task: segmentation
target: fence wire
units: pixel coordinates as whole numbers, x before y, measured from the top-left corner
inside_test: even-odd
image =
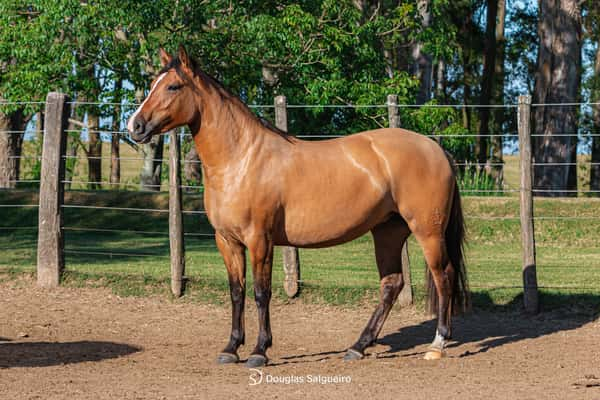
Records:
[[[168,246],[164,239],[170,236],[168,229],[152,229],[141,223],[142,228],[136,229],[134,221],[144,219],[161,220],[163,226],[169,210],[162,208],[74,203],[69,202],[61,207],[77,214],[83,221],[69,220],[62,228],[68,234],[65,255],[74,258],[82,256],[100,257],[117,260],[121,257],[143,261],[159,258],[167,264]],[[513,271],[510,279],[502,272],[474,270],[474,277],[482,276],[500,283],[482,284],[478,282],[470,286],[474,289],[492,290],[499,289],[522,289],[524,285],[504,283],[510,281],[519,282],[521,277],[518,269]],[[600,290],[592,285],[563,285],[543,284],[545,272],[563,269],[598,271],[600,278],[600,267],[596,265],[583,265],[576,267],[557,265],[544,265],[540,264],[539,273],[541,280],[540,289],[574,290]],[[537,214],[532,218],[540,224],[578,222],[596,225],[600,219],[600,215],[561,214],[572,211],[565,207],[558,210],[559,215]],[[215,234],[192,231],[186,222],[188,258],[195,259],[197,249],[204,249],[216,254]],[[149,158],[141,156],[123,156],[117,157],[105,156],[63,155],[64,160],[84,163],[91,160],[103,161],[168,163],[169,158]],[[134,182],[122,182],[98,181],[73,177],[65,179],[61,183],[86,187],[97,185],[110,187],[129,188],[154,187],[158,189],[168,185],[151,185]],[[425,135],[435,139],[458,139],[471,140],[475,138],[501,138],[518,143],[517,131],[503,132],[490,132],[483,134],[431,134]],[[461,191],[463,195],[492,195],[513,200],[523,189],[504,185],[495,189],[465,188]],[[508,212],[504,215],[465,214],[466,221],[482,220],[492,224],[505,222],[515,226],[521,220],[519,215]],[[388,108],[389,104],[361,105],[312,105],[290,104],[287,109],[353,109],[366,108],[379,109]],[[496,105],[465,105],[447,104],[415,105],[405,104],[397,108],[504,108],[515,110],[518,104]],[[600,190],[582,188],[576,189],[532,189],[533,194],[572,194],[582,196],[599,194]],[[458,161],[455,166],[463,169],[506,168],[506,162],[468,162]],[[594,167],[600,164],[589,160],[580,160],[576,162],[532,162],[533,167],[587,166]],[[126,238],[127,243],[142,240],[144,244],[153,243],[159,251],[148,251],[122,248],[115,237]],[[68,130],[70,134],[83,132],[116,135],[132,140],[126,130],[100,129],[89,129],[84,126],[79,129]],[[573,137],[578,140],[600,137],[600,132],[592,131],[552,133],[554,137]],[[3,232],[36,232],[37,225],[19,225],[18,221],[11,221],[12,225],[0,226]],[[13,203],[15,204],[0,204],[0,209],[9,210],[6,214],[19,209],[30,210],[36,214],[39,204]],[[294,135],[300,139],[335,139],[346,135],[317,133]],[[85,102],[73,101],[72,105],[99,105],[106,106],[117,105],[127,108],[138,107],[132,103]],[[531,107],[575,106],[585,107],[600,105],[600,103],[569,103],[565,104],[532,104]],[[38,162],[42,160],[38,152],[36,155],[13,155],[8,158]],[[182,214],[191,217],[207,215],[205,210],[185,209]],[[10,180],[14,184],[39,184],[40,180],[35,178]],[[6,134],[38,134],[43,132],[31,129],[0,132]],[[0,106],[11,105],[40,105],[44,102],[0,102]],[[202,190],[204,186],[187,183],[181,183],[180,188]],[[482,264],[497,261],[490,254],[477,260]],[[304,282],[316,284],[321,274],[304,278]],[[196,164],[201,165],[201,161],[182,158],[181,165]],[[102,235],[100,242],[106,241],[105,247],[97,246],[95,235]],[[115,215],[109,219],[96,215],[112,211]],[[249,107],[272,109],[274,105],[253,105]],[[369,277],[376,276],[375,266],[370,266]],[[180,133],[181,138],[192,137],[191,133]],[[547,135],[533,133],[532,138],[543,137]],[[101,226],[94,225],[95,219],[101,220]],[[0,197],[0,202],[7,203],[4,198]],[[91,238],[91,243],[87,243],[87,238]]]

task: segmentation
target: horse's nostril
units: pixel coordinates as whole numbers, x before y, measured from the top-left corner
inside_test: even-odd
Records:
[[[134,133],[136,134],[140,134],[144,132],[144,125],[145,127],[144,121],[140,118],[136,118],[134,122]]]

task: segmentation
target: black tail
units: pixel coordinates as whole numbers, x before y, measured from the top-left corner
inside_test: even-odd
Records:
[[[451,308],[454,314],[461,312],[465,312],[470,309],[471,303],[464,258],[465,227],[458,184],[455,182],[454,192],[449,220],[445,235],[445,241],[449,258],[455,270],[455,276],[451,302]],[[438,298],[434,283],[429,268],[426,268],[426,284],[428,292],[427,303],[427,308],[431,314],[436,314],[438,310]]]

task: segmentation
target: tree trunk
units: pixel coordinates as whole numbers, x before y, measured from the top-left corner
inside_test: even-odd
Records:
[[[121,107],[120,105],[121,99],[122,79],[118,79],[115,84],[115,94],[113,100],[115,104],[113,111],[113,115],[111,141],[111,162],[110,181],[117,189],[116,185],[120,183],[120,132],[121,112]]]
[[[160,191],[162,168],[162,163],[164,143],[164,135],[155,135],[149,143],[141,145],[141,151],[144,159],[140,176],[141,190],[152,191]]]
[[[77,157],[78,152],[80,145],[83,152],[87,154],[87,149],[82,145],[81,134],[81,127],[69,121],[67,139],[66,159],[65,178],[65,190],[70,190],[72,186],[71,182],[73,181],[78,160]],[[83,121],[85,118],[85,112],[82,107],[74,103],[71,108],[71,118]],[[77,98],[77,94],[73,93],[73,98]]]
[[[600,136],[592,136],[591,156],[590,183],[590,190],[595,191],[591,194],[595,196],[600,196]],[[593,92],[593,101],[596,102],[600,101],[600,43],[598,43],[595,59],[594,74],[595,81],[596,86]],[[596,135],[600,135],[600,105],[594,105],[593,114],[593,126],[592,133]]]
[[[80,142],[81,133],[78,127],[74,124],[70,122],[68,126],[69,132],[67,136],[66,162],[65,175],[65,190],[70,190],[72,185],[71,182],[73,181],[75,170],[77,163],[77,153]],[[77,116],[76,108],[75,110],[76,105],[73,105],[72,116]]]
[[[100,189],[102,178],[102,143],[100,133],[100,119],[99,115],[100,111],[97,106],[92,104],[86,107],[87,116],[88,148],[86,152],[88,160],[88,189]],[[83,95],[83,101],[95,102],[99,98],[100,90],[97,84],[98,82],[94,65],[89,65],[85,70],[88,81],[94,85]]]
[[[469,59],[463,62],[463,85],[464,89],[463,100],[463,104],[465,107],[462,108],[463,127],[471,133],[471,108],[466,106],[470,104],[471,96],[471,83],[473,78],[473,74]]]
[[[22,152],[23,134],[13,132],[23,130],[25,125],[22,110],[18,110],[4,114],[0,108],[0,188],[15,188],[20,175],[20,157]]]
[[[41,149],[43,138],[43,134],[44,124],[43,126],[44,119],[44,115],[43,111],[39,111],[36,115],[36,123],[35,127],[36,139],[38,142],[40,146],[40,152],[41,154]]]
[[[463,105],[467,106],[471,103],[472,92],[471,88],[474,80],[474,65],[473,46],[471,42],[473,27],[473,10],[470,8],[466,10],[460,29],[461,46],[463,74]],[[472,121],[471,108],[469,107],[462,107],[462,113],[463,127],[471,132]],[[459,8],[460,12],[464,12],[462,8]]]
[[[442,104],[446,104],[446,93],[445,70],[445,61],[442,59],[440,59],[437,64],[436,73],[436,85],[435,96],[438,100],[438,102]]]
[[[479,101],[480,105],[486,105],[490,104],[493,89],[496,52],[496,20],[498,4],[498,0],[487,0],[487,8],[486,29],[484,51],[483,73],[480,97]],[[486,107],[479,108],[479,125],[476,149],[477,159],[480,166],[485,164],[489,156],[488,147],[489,149],[489,128],[490,108]]]
[[[102,143],[99,131],[99,116],[97,110],[91,107],[87,114],[88,138],[88,149],[87,153],[88,161],[88,185],[89,189],[100,189],[102,180],[101,171]]]
[[[164,143],[164,135],[158,135],[153,137],[149,143],[140,145],[139,147],[143,158],[142,168],[140,174],[140,189],[148,191],[160,191],[162,168],[162,163]],[[136,90],[136,102],[141,103],[144,96],[143,90]]]
[[[578,101],[580,84],[582,35],[580,2],[576,0],[541,0],[538,27],[540,40],[534,94],[534,103],[542,104],[555,103],[572,103]],[[563,196],[576,195],[577,183],[576,155],[577,135],[577,107],[564,105],[554,106],[549,105],[534,107],[534,133],[539,136],[533,138],[533,148],[535,164],[552,163],[552,165],[534,165],[534,189],[539,190],[538,194],[545,196]],[[559,136],[567,134],[573,136]]]
[[[186,155],[184,161],[184,174],[185,178],[189,181],[194,182],[194,185],[200,185],[202,182],[202,176],[200,160],[195,148],[196,147],[192,145],[189,151]],[[187,191],[193,192],[196,189],[191,188]]]
[[[431,56],[423,51],[424,43],[418,42],[414,44],[412,51],[412,56],[414,61],[413,68],[414,75],[418,78],[420,85],[419,92],[416,100],[418,104],[423,104],[430,100],[431,96],[432,70],[432,61]],[[418,0],[417,5],[418,11],[421,18],[421,30],[423,31],[428,29],[431,24],[431,19],[430,0]]]
[[[498,5],[497,9],[496,42],[495,75],[494,81],[493,96],[495,104],[504,104],[504,89],[505,79],[504,75],[505,47],[505,40],[504,33],[506,10],[506,0],[497,0]],[[496,164],[491,168],[492,174],[499,188],[503,186],[503,164],[503,146],[503,136],[492,136],[491,141],[492,164]],[[496,108],[493,113],[493,120],[490,133],[500,135],[504,133],[503,128],[505,117],[505,108]]]

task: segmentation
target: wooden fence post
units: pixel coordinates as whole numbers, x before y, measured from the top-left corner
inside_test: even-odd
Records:
[[[524,292],[524,307],[527,313],[537,313],[539,309],[538,287],[537,283],[535,245],[533,211],[532,178],[532,154],[530,124],[531,106],[531,96],[527,95],[521,95],[518,99],[518,127],[519,143],[520,165],[520,212],[521,234],[523,250],[523,265],[522,269]]]
[[[284,276],[284,289],[289,298],[297,295],[299,291],[300,267],[299,253],[297,248],[285,246],[282,248]],[[287,132],[287,105],[286,96],[280,95],[275,97],[275,124],[277,128]]]
[[[170,138],[169,150],[170,155],[169,162],[169,228],[171,271],[171,290],[174,296],[179,297],[183,295],[185,288],[185,257],[184,234],[182,206],[181,173],[180,161],[181,157],[179,135],[176,129],[169,132]]]
[[[52,92],[47,95],[45,108],[44,135],[41,168],[39,200],[39,220],[37,258],[37,282],[39,286],[47,288],[58,287],[64,266],[63,208],[64,196],[65,159],[67,137],[66,132],[68,124],[69,111],[68,96],[62,93]]]
[[[408,241],[406,241],[403,246],[402,251],[402,273],[404,282],[404,286],[398,297],[398,303],[402,306],[407,306],[413,304],[413,292],[411,282],[410,267],[410,263],[408,251]],[[389,128],[400,128],[401,125],[398,107],[398,95],[388,95],[387,100],[388,110]]]

